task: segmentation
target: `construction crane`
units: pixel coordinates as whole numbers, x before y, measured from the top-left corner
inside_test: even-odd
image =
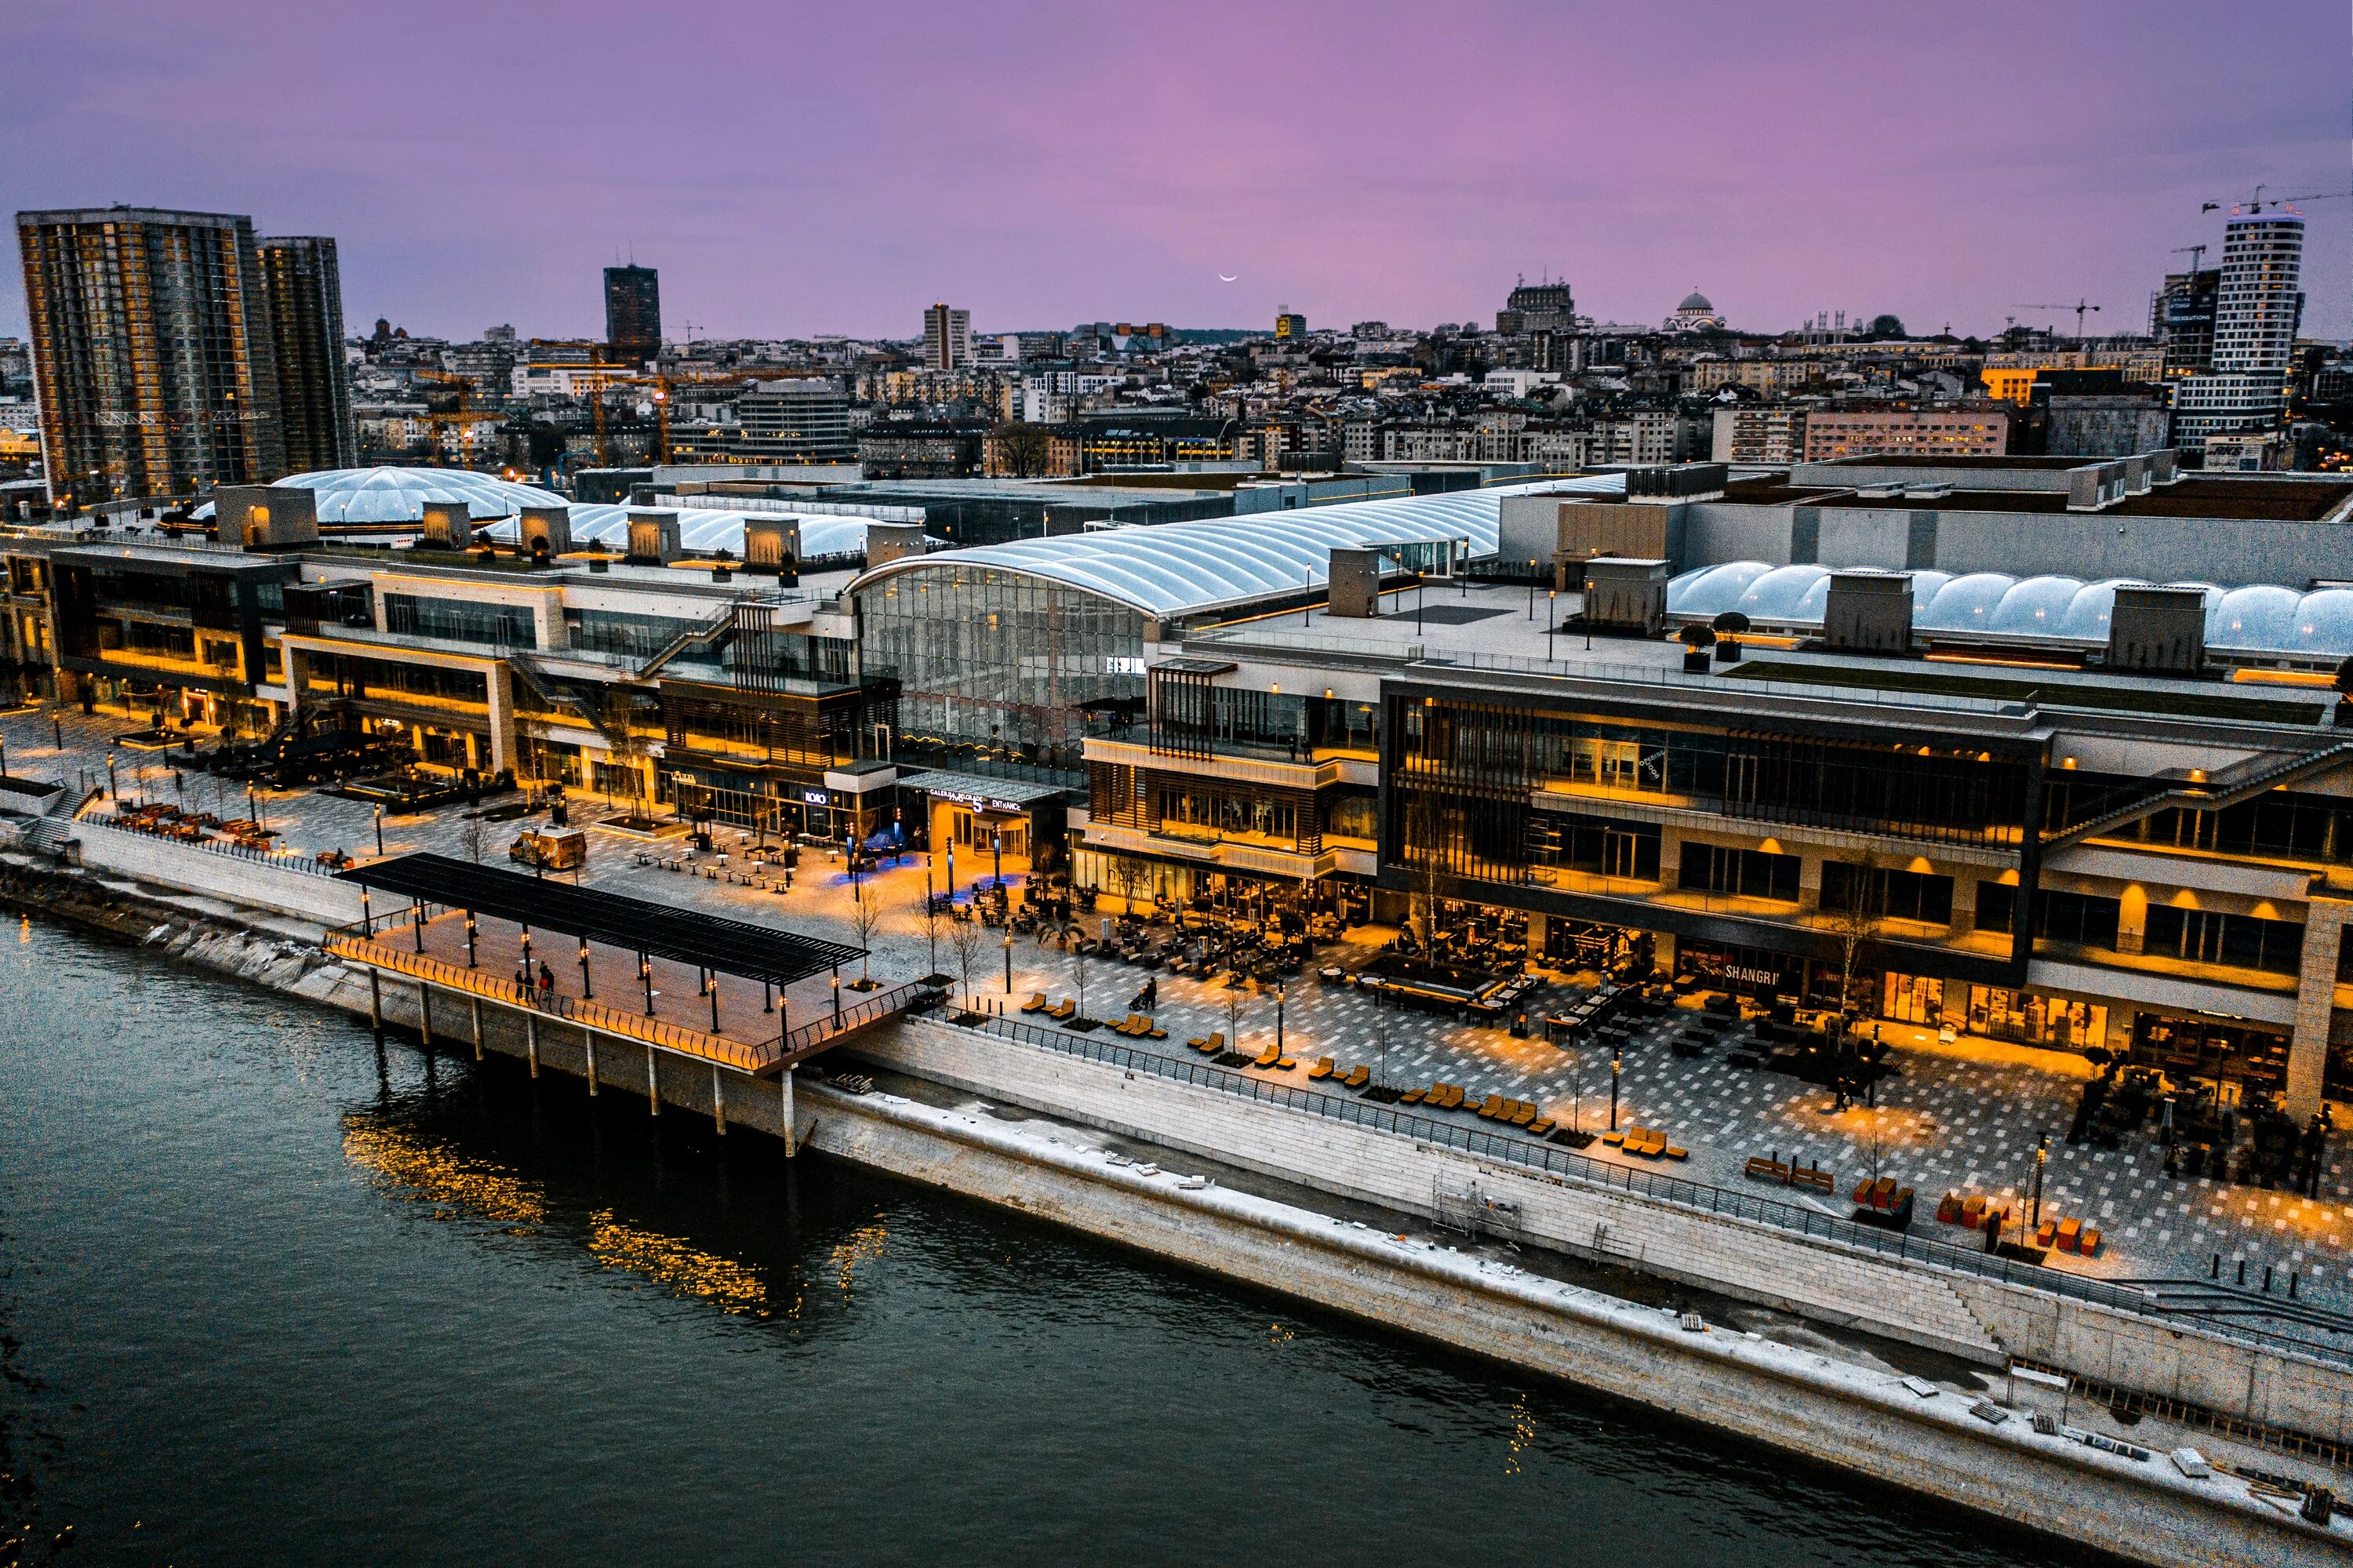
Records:
[[[2193,275],[2198,271],[2203,256],[2211,247],[2203,243],[2179,248],[2176,248],[2168,253],[2175,254],[2188,253],[2193,257],[2189,271]]]
[[[2266,197],[2263,194],[2268,187],[2259,184],[2246,199],[2231,204],[2230,210],[2233,216],[2261,213],[2266,207],[2278,207],[2298,203],[2353,197],[2353,191],[2335,191],[2320,193],[2310,193],[2284,197]],[[2200,205],[2200,213],[2217,210],[2224,204],[2209,200]]]
[[[2010,308],[2038,310],[2072,311],[2076,314],[2078,324],[2075,339],[2079,344],[2084,340],[2084,317],[2087,313],[2096,313],[2103,309],[2101,305],[2090,303],[2080,298],[2075,303],[2016,303]]]

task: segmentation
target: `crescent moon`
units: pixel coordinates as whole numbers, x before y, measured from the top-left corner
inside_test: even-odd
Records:
[[[1219,274],[1219,281],[1229,283],[1238,281],[1239,275],[1231,275]]]

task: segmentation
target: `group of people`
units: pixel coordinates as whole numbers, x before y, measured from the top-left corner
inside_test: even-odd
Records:
[[[519,965],[512,977],[517,994],[524,1002],[544,1005],[552,996],[554,985],[553,971],[543,959],[539,962],[535,980],[529,962]]]

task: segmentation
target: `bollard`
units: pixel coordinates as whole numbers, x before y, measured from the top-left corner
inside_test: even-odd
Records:
[[[2271,1289],[2273,1274],[2273,1266],[2264,1266],[2263,1276],[2262,1289],[2263,1293],[2269,1294]]]
[[[2237,1284],[2243,1288],[2246,1282],[2246,1261],[2242,1258],[2238,1260],[2237,1270]]]

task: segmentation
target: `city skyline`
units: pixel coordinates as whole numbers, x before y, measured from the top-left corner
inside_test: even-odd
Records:
[[[1889,34],[1873,8],[1818,4],[1757,17],[1707,8],[1482,7],[1438,18],[1356,8],[1207,16],[1177,34],[1150,15],[1044,5],[1008,10],[985,29],[917,16],[713,9],[679,21],[624,92],[657,111],[551,120],[534,84],[591,70],[598,17],[536,9],[320,19],[259,0],[196,20],[135,5],[92,14],[35,4],[0,22],[0,42],[24,67],[0,122],[24,153],[5,181],[10,208],[130,204],[254,213],[273,231],[336,235],[353,327],[384,315],[417,333],[469,339],[499,320],[543,335],[598,334],[601,268],[629,260],[661,270],[670,335],[918,337],[924,302],[955,298],[987,333],[1145,317],[1196,327],[1260,327],[1287,304],[1318,327],[1373,317],[1414,325],[1486,317],[1517,275],[1567,277],[1584,314],[1654,323],[1695,285],[1740,329],[1782,331],[1820,310],[1896,313],[1915,332],[1994,333],[2007,317],[2071,330],[2067,315],[2018,303],[2089,298],[2094,332],[2138,331],[2175,246],[2220,245],[2221,212],[2260,182],[2279,195],[2346,189],[2345,16],[2337,7],[2280,3],[2232,24],[2244,48],[2218,48],[2211,10],[2111,5],[1912,18]],[[2347,336],[2349,201],[2310,208],[2305,334]],[[787,111],[808,132],[778,140],[775,94],[710,90],[763,57],[786,69]],[[0,291],[0,334],[26,330],[21,286]]]

